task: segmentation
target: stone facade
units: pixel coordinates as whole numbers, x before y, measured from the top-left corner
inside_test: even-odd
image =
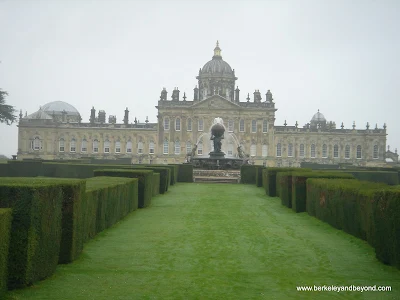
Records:
[[[275,125],[275,103],[271,93],[268,89],[264,100],[259,89],[253,93],[253,100],[248,94],[245,101],[240,101],[240,90],[235,84],[237,78],[233,69],[222,59],[221,50],[217,44],[212,59],[200,69],[192,100],[188,100],[185,93],[181,100],[178,88],[174,89],[169,100],[167,90],[163,89],[157,106],[158,112],[157,123],[135,121],[129,124],[129,110],[125,110],[123,123],[117,123],[115,116],[110,116],[107,123],[105,111],[99,111],[97,118],[93,107],[90,116],[90,122],[84,124],[78,111],[71,105],[60,101],[48,103],[32,114],[24,117],[21,112],[19,121],[18,158],[69,159],[92,157],[103,159],[122,159],[129,160],[133,163],[182,163],[196,146],[196,156],[207,156],[213,149],[210,133],[214,118],[221,117],[226,128],[222,148],[227,157],[237,157],[240,145],[252,163],[273,166],[299,166],[301,162],[311,162],[328,164],[349,163],[360,165],[383,165],[385,161],[386,137],[386,125],[382,128],[369,128],[368,123],[365,129],[346,129],[342,126],[337,130],[335,122],[328,122],[319,110],[313,117],[310,122],[304,126]]]

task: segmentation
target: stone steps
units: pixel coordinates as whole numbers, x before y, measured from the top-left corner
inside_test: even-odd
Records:
[[[193,172],[194,182],[201,183],[199,182],[210,183],[239,183],[240,181],[240,171],[238,170],[201,170],[195,169]]]
[[[241,178],[229,177],[218,177],[212,176],[214,177],[209,176],[205,177],[201,176],[198,176],[194,177],[194,182],[199,183],[239,183],[240,179]]]

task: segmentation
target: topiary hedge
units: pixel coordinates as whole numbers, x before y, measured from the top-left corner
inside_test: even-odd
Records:
[[[102,169],[98,170],[94,170],[94,174],[96,176],[126,177],[131,178],[139,178],[138,191],[138,207],[141,208],[147,207],[151,204],[152,192],[152,183],[153,175],[152,177],[153,172],[152,170],[134,169]]]
[[[278,172],[276,175],[276,180],[277,190],[281,191],[279,192],[281,201],[281,204],[289,208],[293,207],[292,206],[292,172],[294,171],[289,171],[285,172]]]
[[[256,186],[259,187],[263,187],[263,170],[267,168],[266,167],[260,166],[256,166]]]
[[[240,182],[244,184],[256,184],[256,166],[254,165],[248,165],[246,164],[241,166],[240,173],[241,179],[240,177]]]
[[[153,185],[152,196],[155,196],[159,194],[160,188],[160,173],[158,173],[154,172],[153,175]]]
[[[184,163],[186,164],[171,164],[177,166],[178,168],[177,182],[193,182],[193,165],[189,163]]]
[[[277,185],[276,176],[278,172],[299,171],[299,172],[306,171],[312,171],[309,169],[295,168],[289,167],[291,168],[269,168],[263,169],[262,174],[263,172],[263,186],[266,192],[266,194],[272,197],[279,196],[279,192],[278,191],[280,187]]]
[[[5,293],[7,290],[8,268],[8,264],[9,246],[11,230],[12,213],[12,209],[0,208],[0,299],[4,298]]]
[[[292,172],[292,209],[296,212],[303,212],[307,211],[306,205],[307,193],[307,189],[306,182],[308,178],[330,178],[335,179],[339,178],[344,179],[354,179],[354,176],[351,174],[338,171],[315,171],[311,172]]]
[[[344,172],[350,173],[357,179],[365,181],[368,181],[380,183],[384,183],[390,185],[398,185],[399,183],[399,177],[398,172],[392,169],[392,171],[374,171],[352,170],[344,170]]]
[[[160,165],[152,165],[142,166],[134,165],[133,168],[138,169],[146,169],[154,171],[152,172],[160,173],[160,185],[159,192],[160,194],[164,194],[168,189],[170,184],[171,176],[171,168],[169,167],[164,167]]]
[[[44,279],[52,274],[55,270],[58,263],[60,248],[60,243],[62,234],[61,229],[63,194],[61,187],[55,183],[44,182],[26,183],[20,183],[16,177],[14,182],[6,182],[3,177],[0,183],[0,207],[5,208],[12,208],[11,236],[10,240],[8,264],[8,287],[10,289],[29,285],[38,280]]]

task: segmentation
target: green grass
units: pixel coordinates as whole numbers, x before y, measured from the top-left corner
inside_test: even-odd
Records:
[[[363,241],[337,230],[305,213],[297,214],[280,204],[279,198],[266,198],[264,189],[249,185],[178,183],[167,194],[154,197],[151,207],[134,212],[110,229],[101,233],[85,245],[84,252],[78,260],[69,265],[59,265],[54,276],[25,289],[9,292],[8,299],[333,299],[400,299],[400,270],[382,264],[375,257],[374,250]],[[379,285],[392,286],[392,292],[296,292],[296,286],[301,285]]]

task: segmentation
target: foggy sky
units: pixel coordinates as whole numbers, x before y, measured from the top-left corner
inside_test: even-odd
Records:
[[[297,120],[302,127],[320,109],[328,121],[335,121],[338,128],[343,121],[345,128],[351,128],[354,120],[357,128],[364,129],[367,122],[374,128],[376,122],[380,128],[387,122],[387,144],[393,149],[400,146],[399,99],[400,1],[305,1],[134,1],[46,0],[14,1],[0,0],[0,88],[8,92],[7,103],[30,114],[38,110],[40,106],[52,101],[65,101],[77,108],[84,122],[88,122],[92,105],[97,110],[105,110],[107,115],[117,115],[117,122],[122,122],[125,107],[130,109],[130,123],[136,117],[143,122],[148,115],[150,122],[156,122],[156,105],[163,87],[167,88],[169,99],[175,86],[191,100],[199,69],[212,57],[216,41],[219,40],[223,58],[235,71],[242,101],[257,88],[264,98],[268,88],[272,93],[277,107],[275,125],[282,125],[286,119],[288,124],[293,126]],[[0,153],[9,156],[17,152],[17,125],[0,124],[1,141]]]

